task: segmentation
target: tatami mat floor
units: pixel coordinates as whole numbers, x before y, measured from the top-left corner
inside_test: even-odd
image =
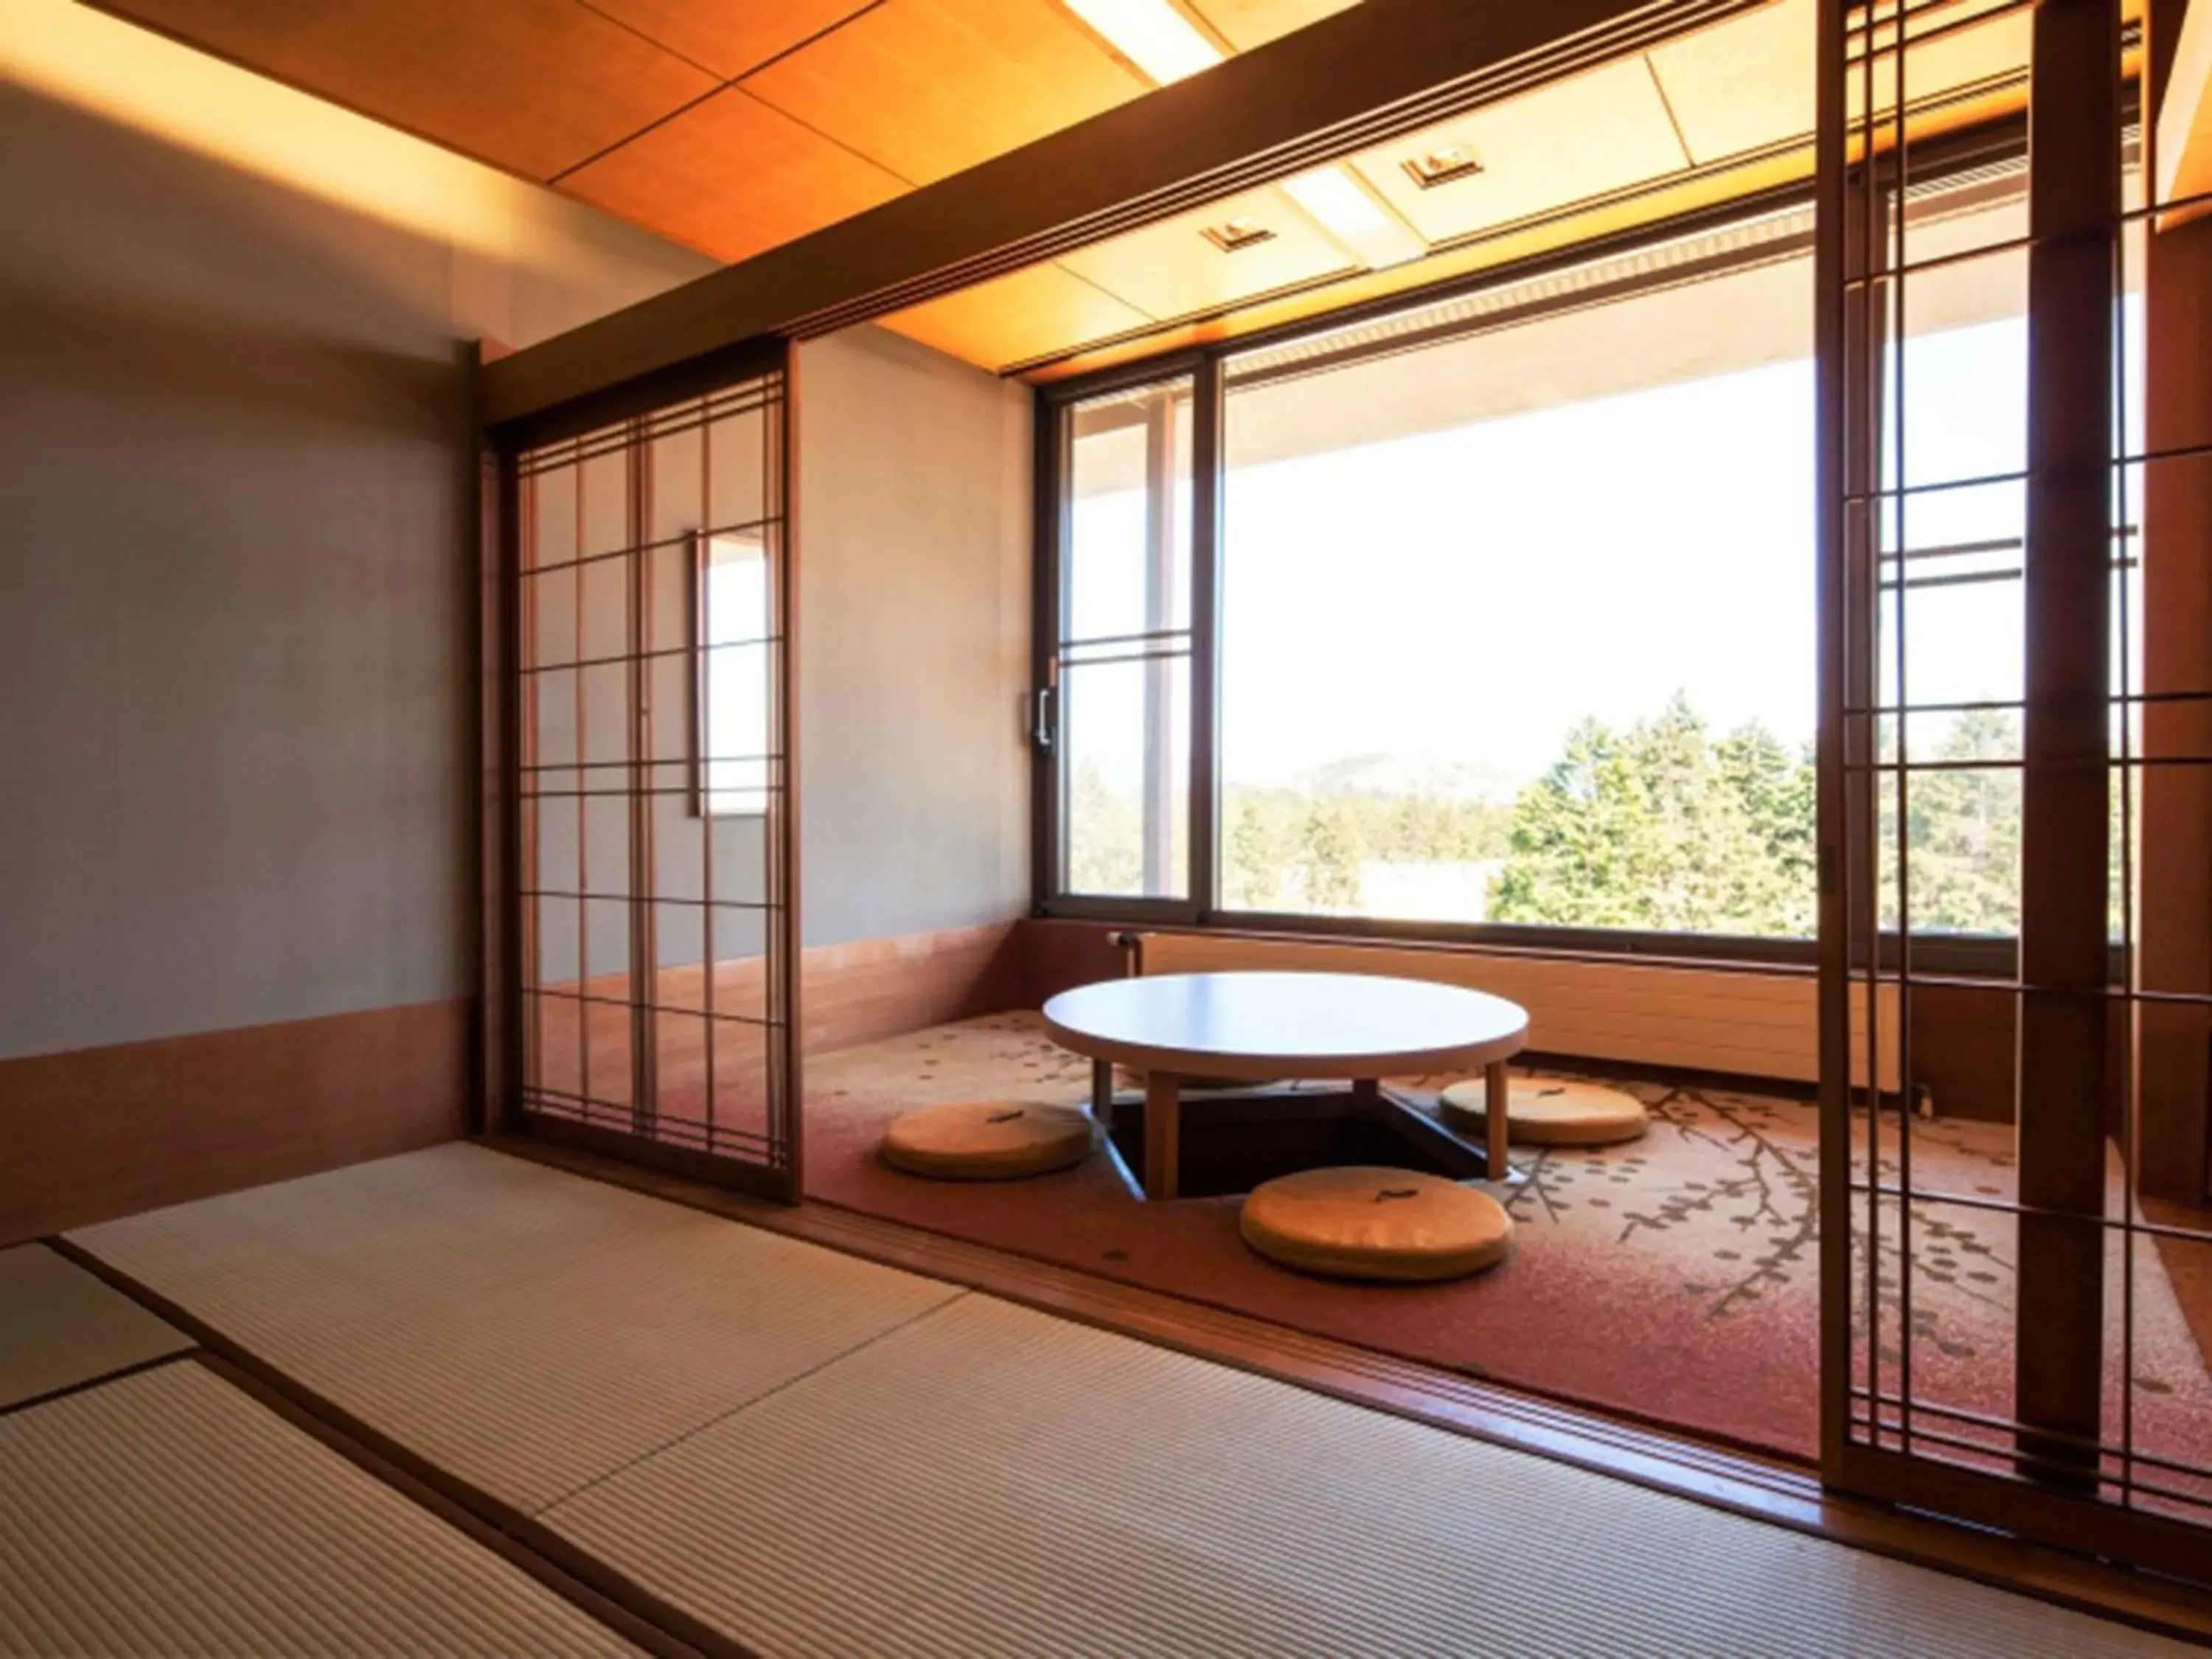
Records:
[[[73,1236],[79,1245],[410,1449],[514,1508],[532,1514],[957,1295],[948,1286],[463,1144],[106,1224]]]
[[[182,1359],[0,1416],[0,1654],[30,1656],[613,1655],[635,1650],[566,1601],[192,1361]]]
[[[0,1411],[182,1352],[191,1346],[188,1338],[76,1265],[40,1244],[27,1244],[0,1250]]]
[[[472,1146],[453,1146],[87,1230],[78,1244],[405,1448],[516,1507],[668,1604],[761,1655],[1650,1654],[2147,1655],[2185,1651],[2163,1638],[1449,1434]]]

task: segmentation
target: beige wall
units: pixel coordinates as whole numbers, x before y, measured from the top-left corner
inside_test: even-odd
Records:
[[[460,341],[480,333],[521,344],[700,273],[707,261],[601,215],[59,0],[0,0],[0,1058],[454,998],[474,989],[474,521]]]
[[[830,945],[1002,920],[1024,914],[1029,903],[1028,755],[1024,725],[1031,583],[1031,399],[1028,391],[872,326],[803,345],[797,354],[799,453],[798,500],[804,933],[808,945]]]

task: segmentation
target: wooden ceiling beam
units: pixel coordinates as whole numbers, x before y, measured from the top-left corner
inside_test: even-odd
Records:
[[[766,337],[807,337],[879,316],[1368,147],[1635,51],[1754,5],[1756,0],[1370,0],[1020,149],[488,365],[483,384],[484,418],[495,427],[521,422]]]

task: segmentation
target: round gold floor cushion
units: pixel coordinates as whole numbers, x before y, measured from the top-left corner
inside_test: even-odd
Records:
[[[1547,1146],[1603,1146],[1634,1139],[1645,1133],[1649,1117],[1642,1102],[1625,1091],[1577,1079],[1539,1077],[1515,1079],[1510,1085],[1508,1110],[1509,1138],[1513,1141]],[[1442,1091],[1438,1101],[1445,1117],[1460,1126],[1479,1132],[1486,1126],[1486,1085],[1481,1079],[1455,1083]]]
[[[1487,1194],[1434,1175],[1387,1167],[1352,1166],[1307,1170],[1267,1182],[1252,1192],[1243,1205],[1239,1227],[1247,1243],[1265,1257],[1297,1270],[1340,1278],[1407,1282],[1436,1281],[1473,1274],[1496,1263],[1510,1249],[1513,1223],[1498,1201]]]
[[[1082,1161],[1093,1148],[1094,1121],[1080,1108],[1011,1099],[950,1103],[904,1114],[890,1123],[882,1142],[882,1155],[891,1165],[910,1173],[949,1180],[1000,1180],[1025,1177],[1068,1167]]]

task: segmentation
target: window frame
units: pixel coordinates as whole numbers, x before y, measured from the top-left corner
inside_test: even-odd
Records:
[[[1454,922],[1235,910],[1220,905],[1218,848],[1220,571],[1225,362],[1230,357],[1326,334],[1443,301],[1516,283],[1814,204],[1814,184],[1809,179],[1710,208],[1210,343],[1177,349],[1040,386],[1034,400],[1035,479],[1031,734],[1032,916],[1135,926],[1504,949],[1553,954],[1814,969],[1818,960],[1818,939],[1490,922]],[[1066,557],[1073,537],[1068,413],[1080,402],[1186,374],[1193,380],[1193,467],[1188,897],[1166,898],[1084,895],[1064,890],[1063,704],[1057,681]],[[2017,973],[2017,942],[2012,936],[1914,933],[1913,958],[1925,971],[1967,978],[2008,979]],[[1992,142],[1966,145],[1947,171],[1965,170],[2025,148],[2019,137],[2000,132]],[[1607,292],[1607,303],[1680,283],[1682,273],[1662,270]],[[1569,293],[1515,310],[1516,323],[1589,304],[1588,296]],[[1385,356],[1395,348],[1383,341],[1361,355]],[[1882,955],[1894,951],[1894,935],[1883,939]]]

